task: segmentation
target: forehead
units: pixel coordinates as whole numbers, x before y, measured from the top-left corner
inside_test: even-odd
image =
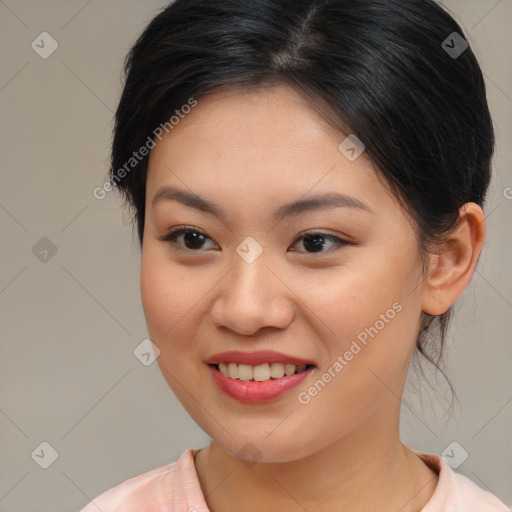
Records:
[[[332,143],[344,135],[327,123],[315,110],[313,101],[300,95],[292,87],[282,86],[275,86],[255,90],[237,89],[224,90],[197,98],[197,104],[190,113],[183,115],[178,124],[172,129],[172,133],[182,140],[192,138],[196,144],[209,144],[212,139],[217,143],[221,136],[224,140],[224,147],[233,149],[240,145],[245,149],[258,148],[272,149],[285,144],[299,145],[307,150],[319,141]]]
[[[156,147],[151,151],[148,172],[148,188],[163,181],[172,181],[185,174],[195,181],[199,176],[202,182],[214,186],[234,180],[239,187],[296,187],[304,193],[321,181],[324,186],[336,187],[341,178],[348,187],[350,181],[366,181],[367,188],[375,179],[375,172],[371,162],[364,152],[354,161],[350,161],[340,152],[339,145],[347,136],[327,123],[304,98],[290,88],[282,86],[258,91],[233,90],[220,92],[197,98],[197,105],[176,124],[169,133],[164,133],[161,140],[155,139]]]

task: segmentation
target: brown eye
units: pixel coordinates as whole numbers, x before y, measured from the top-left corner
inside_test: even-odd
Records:
[[[204,245],[207,240],[212,240],[205,233],[191,226],[183,226],[174,229],[158,240],[160,240],[170,244],[176,250],[181,251],[198,252],[205,249]],[[329,253],[340,248],[345,245],[351,245],[349,242],[333,235],[317,232],[306,232],[300,234],[293,243],[295,245],[302,240],[305,251],[298,251],[295,249],[290,249],[294,252],[304,252],[308,254],[323,253]],[[329,243],[334,244],[333,248],[327,250],[323,250]]]
[[[305,252],[310,253],[322,253],[331,252],[340,248],[344,245],[349,245],[349,242],[333,235],[326,234],[318,232],[309,232],[307,233],[301,233],[294,243],[294,245],[301,240],[303,241],[303,247],[307,249]],[[322,251],[328,240],[335,243],[334,249],[327,250]]]
[[[206,234],[196,228],[190,227],[180,227],[171,231],[159,240],[169,243],[177,250],[198,252],[196,251],[203,249],[203,245],[206,240],[211,240]],[[178,239],[183,236],[182,243]]]

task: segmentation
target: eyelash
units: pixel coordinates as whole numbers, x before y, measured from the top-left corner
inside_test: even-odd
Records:
[[[186,248],[176,247],[177,245],[176,239],[182,234],[191,233],[195,233],[203,235],[207,239],[212,240],[204,232],[192,226],[181,226],[183,227],[174,228],[165,235],[157,239],[164,242],[165,242],[172,246],[174,250],[185,252],[200,252],[202,249],[195,250]],[[293,243],[294,246],[299,241],[309,235],[320,235],[325,238],[336,242],[338,247],[332,249],[327,251],[313,252],[305,252],[307,254],[326,254],[338,250],[347,245],[351,245],[351,243],[336,236],[314,231],[306,231],[299,233]],[[302,252],[304,251],[292,251],[295,252]]]

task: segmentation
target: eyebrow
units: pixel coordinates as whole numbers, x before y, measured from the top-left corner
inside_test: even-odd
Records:
[[[371,213],[374,213],[370,207],[358,199],[342,193],[325,193],[285,204],[276,209],[273,215],[275,220],[281,220],[286,217],[299,215],[304,213],[316,211],[327,208],[346,207],[357,209]],[[225,210],[216,204],[200,197],[193,193],[172,187],[164,186],[157,191],[152,200],[152,207],[164,200],[173,200],[185,205],[214,215],[219,218],[226,218]]]

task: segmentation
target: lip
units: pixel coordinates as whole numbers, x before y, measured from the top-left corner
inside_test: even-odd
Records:
[[[268,350],[262,351],[245,352],[241,351],[228,351],[216,354],[205,361],[207,364],[214,365],[222,362],[227,363],[245,364],[255,366],[267,363],[281,363],[285,364],[289,363],[294,364],[297,366],[304,365],[311,365],[318,366],[315,362],[288,355],[279,352]]]
[[[213,363],[208,365],[208,368],[216,385],[225,393],[229,396],[241,402],[250,403],[262,403],[271,401],[276,399],[301,383],[314,371],[316,367],[309,368],[297,374],[292,375],[260,382],[254,381],[243,381],[236,379],[232,379],[223,375]],[[270,362],[267,358],[265,362]],[[250,363],[240,363],[244,365]],[[231,359],[230,362],[236,362]],[[274,362],[282,362],[280,361],[271,361]]]

